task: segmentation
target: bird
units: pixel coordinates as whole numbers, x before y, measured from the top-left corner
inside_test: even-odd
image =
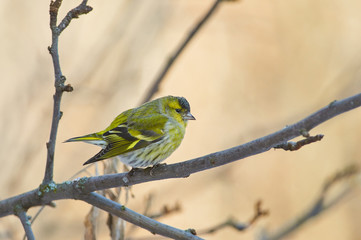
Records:
[[[100,151],[83,164],[84,165],[118,156],[121,162],[134,168],[141,168],[158,165],[173,153],[180,145],[184,137],[188,120],[195,120],[195,117],[191,114],[189,102],[183,97],[169,96],[165,96],[146,103],[138,107],[127,110],[118,115],[105,130],[69,139],[64,142],[83,142],[93,144],[102,147]]]

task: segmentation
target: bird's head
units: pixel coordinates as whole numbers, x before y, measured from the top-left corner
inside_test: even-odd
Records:
[[[195,120],[195,118],[190,112],[190,106],[188,101],[183,97],[178,97],[168,96],[167,103],[170,113],[173,117],[179,121],[183,121],[186,124],[188,120]]]

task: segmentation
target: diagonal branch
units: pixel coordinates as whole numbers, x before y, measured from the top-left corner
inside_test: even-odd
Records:
[[[16,209],[16,213],[15,213],[19,218],[21,222],[25,232],[26,236],[28,240],[35,240],[35,239],[31,226],[31,222],[30,224],[29,218],[26,213],[25,210],[20,207],[15,207]]]
[[[317,216],[321,215],[324,211],[333,206],[345,197],[352,189],[350,185],[347,186],[337,194],[328,201],[326,201],[326,196],[329,192],[330,188],[341,181],[359,174],[359,170],[357,166],[351,165],[342,170],[338,172],[333,176],[325,182],[320,194],[312,206],[299,216],[294,219],[289,220],[286,224],[272,234],[267,234],[267,232],[264,232],[260,239],[265,240],[274,240],[283,239],[305,224],[309,220]]]
[[[104,210],[125,220],[141,227],[148,230],[154,234],[158,234],[164,236],[174,239],[182,239],[186,240],[197,239],[202,239],[185,230],[181,230],[159,222],[155,220],[133,211],[120,204],[110,200],[99,194],[95,193],[91,193],[87,195],[81,195],[80,199],[92,205]]]
[[[262,208],[262,202],[259,200],[255,205],[255,210],[254,214],[251,219],[247,222],[241,222],[237,221],[232,217],[230,217],[224,221],[210,228],[199,231],[198,232],[199,235],[210,234],[212,234],[226,227],[230,227],[238,231],[244,231],[248,229],[250,227],[255,224],[256,221],[262,217],[269,215],[269,210],[266,210]]]
[[[164,66],[152,85],[151,89],[146,93],[144,99],[143,97],[142,103],[147,102],[151,99],[154,94],[159,90],[159,85],[171,68],[176,60],[180,55],[188,44],[199,31],[204,24],[212,15],[223,0],[215,0],[213,4],[207,12],[201,19],[193,28],[189,33],[187,37],[185,38],[181,44],[174,52],[169,58],[167,62]]]
[[[92,7],[88,6],[87,3],[88,0],[83,0],[81,4],[78,6],[69,11],[62,21],[61,22],[58,27],[59,31],[59,34],[69,25],[72,19],[77,18],[81,15],[84,14],[86,14],[93,10]]]

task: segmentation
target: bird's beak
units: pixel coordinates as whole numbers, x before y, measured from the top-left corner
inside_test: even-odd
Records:
[[[183,119],[186,120],[196,120],[194,116],[189,112],[185,115],[184,115]]]

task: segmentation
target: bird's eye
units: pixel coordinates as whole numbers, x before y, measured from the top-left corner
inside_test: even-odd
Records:
[[[176,109],[174,110],[178,113],[181,113],[181,109]]]

